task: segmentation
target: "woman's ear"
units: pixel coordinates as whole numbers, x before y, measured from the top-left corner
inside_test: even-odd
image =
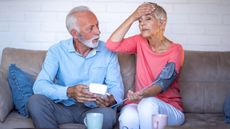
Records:
[[[161,27],[164,31],[165,30],[166,24],[166,20],[160,20]]]
[[[165,26],[166,24],[166,20],[164,19],[160,19],[160,23]]]

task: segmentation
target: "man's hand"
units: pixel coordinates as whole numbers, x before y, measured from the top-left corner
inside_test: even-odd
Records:
[[[67,96],[72,98],[78,101],[79,102],[85,102],[92,101],[96,101],[96,95],[90,92],[89,93],[88,86],[81,84],[71,87],[68,87],[67,92]]]
[[[109,95],[105,94],[107,95],[97,95],[96,100],[97,105],[100,107],[107,107],[112,105],[116,103],[115,99],[114,99],[113,95]]]

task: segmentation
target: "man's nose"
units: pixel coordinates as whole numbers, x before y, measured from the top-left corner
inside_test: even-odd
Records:
[[[94,34],[99,35],[101,33],[99,27],[94,27]]]

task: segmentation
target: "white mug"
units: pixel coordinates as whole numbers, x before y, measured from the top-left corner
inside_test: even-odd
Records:
[[[88,129],[102,129],[103,121],[103,114],[101,113],[87,113],[85,118],[84,119],[84,123],[87,128]]]
[[[164,129],[166,127],[168,120],[168,116],[165,114],[154,114],[152,117],[152,128],[155,129]]]

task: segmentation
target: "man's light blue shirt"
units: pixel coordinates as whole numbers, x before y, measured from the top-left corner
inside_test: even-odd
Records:
[[[117,102],[118,104],[122,101],[124,94],[124,89],[120,72],[120,68],[116,54],[108,50],[105,46],[104,42],[100,41],[98,47],[90,51],[86,57],[83,57],[82,55],[75,51],[73,43],[73,38],[61,41],[51,47],[48,51],[44,62],[42,66],[42,69],[37,78],[34,84],[33,90],[35,94],[40,94],[44,95],[48,97],[56,102],[62,102],[64,105],[69,106],[76,103],[75,99],[68,98],[67,93],[67,88],[73,86],[80,84],[88,85],[91,83],[95,83],[106,84],[108,88],[108,93],[112,94]],[[85,103],[86,105],[91,106],[89,105]]]

